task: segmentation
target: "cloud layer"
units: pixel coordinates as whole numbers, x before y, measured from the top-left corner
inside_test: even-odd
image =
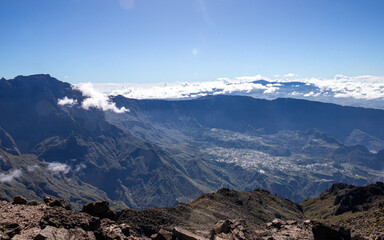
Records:
[[[76,104],[77,104],[77,100],[68,98],[66,95],[63,99],[58,99],[58,104],[61,105],[68,105],[72,106]]]
[[[9,182],[15,179],[16,178],[20,177],[22,173],[20,169],[15,169],[17,170],[11,170],[10,172],[6,173],[0,173],[0,183]]]
[[[113,111],[117,113],[122,113],[130,111],[123,107],[118,109],[115,104],[110,100],[109,96],[99,91],[95,90],[92,83],[81,83],[73,86],[73,88],[80,91],[85,99],[80,103],[81,107],[87,110],[90,108],[96,108],[100,109],[104,111],[109,111],[107,110]],[[57,104],[62,106],[66,105],[73,106],[78,104],[78,101],[76,99],[72,99],[65,96],[64,98],[58,99]]]
[[[91,83],[83,83],[78,85],[77,84],[76,88],[81,91],[83,96],[86,97],[82,102],[81,105],[84,109],[88,109],[93,107],[96,108],[102,109],[104,111],[110,110],[119,113],[127,112],[129,110],[123,107],[121,108],[117,108],[115,104],[110,100],[108,96],[94,89],[93,84]]]
[[[231,79],[227,78],[220,78],[214,81],[206,82],[182,82],[169,84],[165,83],[154,85],[132,84],[124,83],[120,84],[108,83],[95,84],[92,86],[93,96],[98,96],[96,92],[105,96],[110,95],[122,95],[128,98],[141,99],[189,99],[209,95],[223,94],[252,96],[254,97],[271,99],[281,97],[297,98],[329,102],[345,105],[371,107],[384,109],[384,76],[372,76],[368,75],[351,77],[342,75],[336,75],[333,79],[311,78],[300,78],[293,73],[282,75],[277,75],[273,78],[264,77],[260,75],[239,77]],[[108,98],[103,98],[103,103],[94,100],[84,103],[82,107],[95,106],[104,109],[118,109],[112,103],[108,102]],[[98,99],[100,97],[93,97],[93,98]],[[108,105],[104,106],[107,101]]]
[[[48,163],[47,170],[53,173],[53,174],[57,174],[61,173],[66,174],[71,170],[71,167],[69,165],[61,163],[55,162],[51,162],[53,163]]]

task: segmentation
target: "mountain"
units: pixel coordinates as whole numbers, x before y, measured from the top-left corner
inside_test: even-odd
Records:
[[[384,204],[384,185],[381,181],[376,183],[363,186],[355,186],[343,183],[334,184],[317,198],[310,199],[306,199],[302,205],[305,215],[309,218],[332,223],[342,225],[351,229],[353,235],[363,236],[375,239],[376,236],[381,234],[384,220],[384,212],[383,208]]]
[[[23,195],[30,199],[41,200],[46,194],[69,200],[78,210],[83,202],[106,200],[111,201],[106,193],[89,184],[82,182],[78,176],[76,171],[72,171],[65,165],[48,163],[40,161],[36,155],[24,154],[19,156],[15,156],[5,152],[0,149],[0,167],[2,171],[0,174],[0,200],[11,200],[12,196]],[[114,206],[118,208],[122,208],[126,205],[121,202],[115,202]]]
[[[248,192],[237,191],[226,188],[222,188],[216,192],[202,195],[195,199],[184,204],[180,204],[173,208],[136,210],[128,209],[124,209],[117,214],[117,218],[118,222],[123,222],[136,227],[136,231],[149,236],[158,232],[162,228],[171,229],[178,226],[191,231],[199,230],[199,232],[207,236],[212,228],[218,220],[233,219],[244,219],[248,226],[253,229],[263,225],[277,218],[285,220],[303,220],[305,217],[299,204],[294,203],[288,200],[269,193],[268,191],[260,189]]]
[[[46,195],[71,200],[76,208],[89,201],[99,200],[100,196],[112,202],[112,206],[119,208],[171,207],[194,198],[203,193],[212,192],[223,187],[249,191],[260,187],[286,198],[300,202],[306,198],[316,196],[336,182],[346,182],[350,184],[363,185],[382,179],[382,171],[384,151],[373,152],[361,145],[346,146],[343,142],[356,128],[379,140],[384,138],[384,127],[380,124],[384,119],[384,111],[371,109],[347,107],[310,101],[287,99],[266,100],[235,96],[211,96],[185,101],[142,100],[128,99],[120,96],[108,99],[118,107],[125,107],[129,112],[104,111],[96,107],[84,108],[81,103],[92,97],[78,88],[46,75],[33,75],[0,80],[0,113],[0,131],[1,164],[0,187],[1,198],[10,200],[15,193],[39,199]],[[58,104],[59,99],[66,98],[77,104]],[[29,169],[36,165],[34,174],[30,174]]]
[[[96,109],[85,110],[79,106],[71,107],[57,105],[58,99],[68,96],[81,101],[83,97],[80,91],[73,89],[70,84],[61,82],[47,75],[35,75],[27,77],[19,76],[12,80],[0,80],[0,111],[8,114],[0,115],[0,125],[14,140],[15,144],[22,154],[31,154],[42,163],[60,163],[62,167],[69,169],[64,174],[74,174],[81,184],[92,186],[106,194],[108,198],[114,201],[123,201],[128,206],[138,208],[154,206],[173,206],[180,201],[184,201],[200,194],[209,189],[196,183],[171,155],[157,146],[139,139],[131,134],[123,131],[105,120],[103,111]],[[43,189],[37,194],[40,198],[46,193],[60,198],[61,190],[50,191]],[[28,188],[28,183],[19,178],[14,178],[10,184],[19,183],[20,187]],[[14,165],[11,169],[1,168],[8,174],[18,166]],[[8,144],[1,144],[4,150],[9,149]],[[81,188],[74,187],[71,191],[80,191]],[[2,197],[10,200],[10,193]],[[84,203],[84,199],[78,198],[79,203]]]
[[[187,127],[200,126],[210,128],[217,128],[240,132],[248,131],[251,129],[263,129],[268,132],[275,132],[281,130],[299,130],[304,131],[310,129],[316,129],[330,136],[342,141],[356,128],[378,138],[384,139],[384,128],[381,123],[384,118],[384,111],[382,110],[353,107],[347,107],[333,104],[294,99],[282,98],[271,100],[258,99],[250,97],[221,95],[202,97],[197,99],[184,101],[146,100],[138,100],[128,99],[121,96],[114,97],[114,100],[118,106],[124,106],[129,108],[133,114],[139,114],[136,112],[143,112],[148,115],[153,122],[158,123],[166,123],[176,128],[180,127],[184,128]]]
[[[56,199],[49,197],[44,198],[45,204],[29,200],[22,196],[16,196],[12,203],[0,200],[0,238],[5,239],[9,238],[16,239],[77,239],[88,240],[95,239],[99,240],[118,239],[206,239],[213,234],[230,234],[220,239],[233,239],[230,235],[237,235],[239,239],[260,239],[254,236],[257,230],[264,229],[266,224],[278,217],[281,224],[286,220],[294,227],[305,218],[300,205],[274,195],[265,190],[259,189],[249,192],[242,192],[223,188],[216,192],[202,195],[196,199],[184,204],[180,204],[171,208],[156,208],[140,210],[126,209],[117,212],[110,209],[108,203],[103,201],[91,202],[83,206],[80,212],[73,211],[68,203],[61,199]]]
[[[90,202],[83,206],[81,211],[73,211],[70,204],[63,200],[50,197],[44,197],[44,203],[27,199],[22,196],[16,196],[12,203],[5,201],[0,201],[0,238],[5,239],[65,239],[98,240],[118,239],[131,240],[147,239],[204,240],[210,239],[223,240],[237,239],[244,240],[283,239],[341,240],[350,239],[358,240],[369,239],[376,239],[380,236],[380,222],[375,224],[376,229],[366,232],[366,228],[363,224],[352,226],[346,222],[332,223],[325,223],[329,218],[305,220],[311,214],[332,208],[326,198],[334,196],[342,201],[333,203],[341,207],[347,198],[351,199],[369,197],[358,204],[355,200],[355,206],[369,203],[369,207],[365,209],[354,210],[345,218],[351,221],[364,220],[355,212],[369,210],[371,214],[382,214],[382,209],[377,208],[382,202],[384,184],[380,183],[359,187],[341,183],[334,185],[315,199],[308,199],[301,205],[272,194],[265,190],[261,189],[245,192],[224,188],[212,193],[204,194],[193,200],[171,208],[127,209],[116,211],[110,209],[108,202],[102,201]],[[345,212],[333,214],[341,214],[347,216]],[[369,218],[370,222],[376,218]]]
[[[205,161],[214,160],[219,164],[228,163],[239,166],[248,171],[238,174],[244,177],[233,182],[236,189],[250,190],[256,187],[262,187],[289,199],[300,202],[307,197],[318,195],[333,183],[340,182],[362,185],[382,179],[382,173],[376,169],[383,169],[383,154],[368,152],[368,146],[345,144],[344,140],[358,129],[363,129],[377,139],[383,138],[383,127],[379,122],[384,120],[384,111],[380,110],[341,106],[332,104],[293,99],[265,100],[239,96],[209,96],[191,100],[176,101],[154,100],[135,100],[118,96],[113,99],[119,107],[130,108],[130,113],[122,115],[111,112],[105,113],[108,121],[143,139],[157,144],[179,158],[201,158]]]
[[[354,129],[351,133],[345,140],[345,144],[348,146],[352,146],[361,145],[365,146],[371,151],[376,152],[381,150],[384,149],[384,141],[379,138],[376,137],[369,134],[358,129]]]

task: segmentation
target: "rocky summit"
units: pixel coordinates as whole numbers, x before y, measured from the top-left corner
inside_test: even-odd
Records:
[[[63,240],[71,239],[88,240],[126,239],[189,240],[264,240],[310,239],[315,240],[382,239],[380,235],[372,236],[356,234],[356,230],[352,230],[343,222],[336,223],[325,219],[308,220],[306,216],[314,214],[308,210],[308,202],[313,202],[319,199],[309,199],[302,205],[297,204],[260,189],[249,192],[242,192],[224,188],[214,193],[204,194],[192,201],[170,208],[157,208],[140,210],[128,209],[117,211],[110,209],[108,202],[102,201],[91,202],[83,206],[82,210],[74,211],[69,203],[62,199],[58,199],[48,196],[44,198],[44,203],[33,200],[29,200],[22,196],[15,196],[13,202],[0,201],[0,239]],[[330,195],[349,195],[351,190],[358,188],[350,185],[335,184],[318,198]],[[367,191],[383,184],[379,183],[374,186],[359,187]],[[374,204],[374,200],[369,200]]]

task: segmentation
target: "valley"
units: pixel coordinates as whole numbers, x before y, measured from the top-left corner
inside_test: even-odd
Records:
[[[237,96],[212,96],[180,101],[126,99],[121,96],[111,98],[109,104],[116,104],[115,109],[130,109],[126,111],[103,110],[96,107],[85,109],[81,103],[92,98],[81,91],[48,75],[31,75],[0,81],[0,109],[4,114],[0,116],[2,160],[1,169],[3,178],[0,198],[10,200],[16,193],[39,199],[46,195],[63,198],[71,201],[76,208],[87,202],[102,198],[111,202],[112,206],[118,209],[126,208],[171,207],[223,187],[247,191],[261,188],[299,203],[310,197],[315,197],[335,183],[344,182],[359,186],[383,180],[383,150],[379,150],[380,142],[384,137],[384,127],[378,123],[384,121],[384,111],[293,99],[266,100]],[[37,165],[39,175],[49,174],[50,178],[34,179],[28,170],[31,165]],[[74,104],[58,104],[59,99],[73,99]],[[83,192],[82,197],[69,196],[71,192]],[[51,187],[54,180],[63,190]]]

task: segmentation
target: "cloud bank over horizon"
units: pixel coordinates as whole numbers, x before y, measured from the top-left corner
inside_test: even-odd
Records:
[[[281,97],[306,99],[311,100],[334,103],[344,105],[379,108],[384,109],[384,76],[377,76],[367,75],[350,77],[352,76],[338,75],[331,79],[313,78],[300,78],[293,73],[282,75],[276,75],[272,78],[264,77],[260,75],[231,78],[220,78],[214,81],[206,82],[186,82],[151,84],[109,83],[94,83],[92,86],[93,91],[106,96],[114,96],[121,95],[128,98],[141,99],[190,99],[210,95],[216,95],[220,94],[229,95],[241,95],[259,98],[273,99]],[[83,103],[83,107],[95,106],[92,101],[88,103]],[[99,107],[103,109],[112,109],[116,112],[115,105],[107,107]],[[75,86],[84,86],[82,83]]]

